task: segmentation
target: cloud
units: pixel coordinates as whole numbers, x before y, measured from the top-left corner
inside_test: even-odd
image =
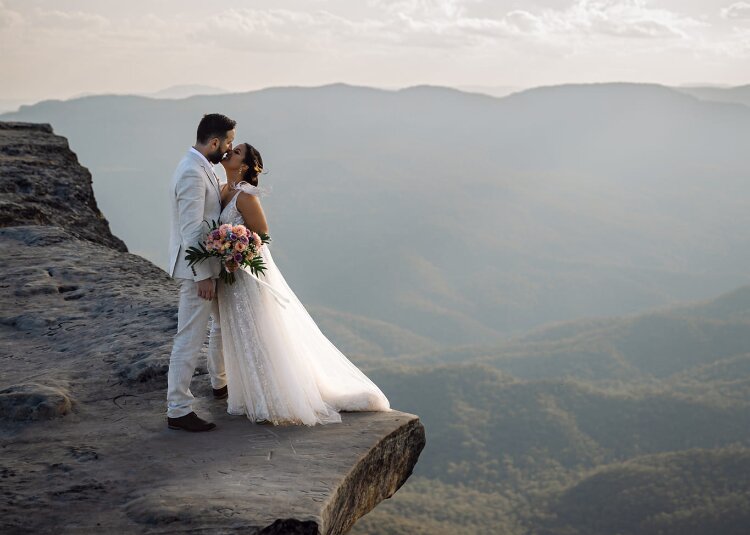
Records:
[[[737,60],[745,60],[750,58],[750,28],[734,28],[726,36],[715,41],[705,43],[701,48],[701,52],[708,52],[714,55]]]
[[[305,12],[286,9],[229,9],[211,18],[193,33],[196,39],[205,39],[225,48],[264,51],[300,52],[352,45],[383,47],[401,46],[444,49],[485,47],[514,40],[511,46],[523,46],[524,41],[534,47],[540,43],[564,45],[569,39],[595,38],[688,39],[693,30],[702,27],[704,23],[668,10],[650,7],[645,0],[577,0],[564,9],[515,10],[493,17],[470,16],[470,7],[481,5],[483,0],[369,0],[368,5],[377,11],[376,15],[355,20],[326,11]]]
[[[655,7],[647,0],[574,0],[564,8],[518,9],[499,14],[495,7],[495,17],[471,16],[472,12],[480,12],[489,5],[487,0],[370,0],[369,5],[383,10],[387,26],[395,36],[393,40],[402,45],[464,48],[501,46],[518,48],[527,47],[577,47],[582,44],[589,46],[619,46],[618,39],[688,42],[707,26],[705,22],[665,9]]]
[[[741,20],[750,20],[750,3],[742,1],[736,2],[720,10],[721,16],[726,19]]]
[[[485,18],[478,18],[462,17],[454,19],[439,18],[429,19],[422,19],[401,12],[396,19],[389,22],[389,28],[392,35],[392,44],[399,46],[411,46],[435,48],[469,48],[491,44],[501,37],[506,37],[512,34],[511,30],[505,21]]]
[[[194,29],[191,34],[197,39],[204,39],[224,48],[239,50],[290,52],[301,52],[341,45],[346,42],[365,40],[373,36],[379,35],[383,38],[388,38],[388,29],[383,22],[373,19],[354,21],[326,11],[308,12],[279,9],[260,10],[254,9],[236,9],[232,8],[212,17],[204,24]]]
[[[225,48],[261,51],[306,52],[313,50],[365,50],[371,52],[377,49],[400,47],[450,48],[474,46],[507,31],[507,23],[497,20],[463,17],[452,17],[445,14],[458,12],[446,1],[439,15],[430,17],[420,16],[418,12],[423,8],[426,0],[412,2],[388,2],[389,8],[381,18],[367,17],[356,20],[325,11],[305,12],[280,9],[266,10],[244,9],[230,9],[211,18],[193,33],[195,39],[205,39]]]
[[[391,14],[401,16],[426,18],[457,17],[462,16],[466,10],[466,4],[480,2],[483,0],[369,0],[368,4],[372,7],[382,8],[386,12]]]
[[[523,47],[538,48],[568,47],[576,43],[626,38],[683,40],[704,23],[668,10],[651,7],[646,0],[575,0],[567,8],[530,10],[496,11],[493,16],[477,16],[488,4],[488,0],[368,0],[369,9],[354,17],[323,10],[310,11],[276,8],[271,9],[229,8],[206,19],[175,18],[154,20],[155,15],[145,15],[136,19],[119,20],[117,24],[98,14],[35,9],[29,11],[27,25],[49,31],[78,33],[107,42],[137,42],[140,47],[159,42],[176,47],[180,41],[195,47],[205,43],[227,50],[259,52],[304,53],[324,51],[341,55],[391,53],[396,48],[459,50],[475,48],[487,51],[498,46],[519,49]],[[7,13],[0,2],[0,17]],[[5,16],[0,23],[10,24],[10,18]]]
[[[649,7],[645,0],[577,0],[568,8],[561,10],[545,9],[537,13],[521,10],[512,11],[506,15],[506,20],[517,28],[519,33],[540,36],[568,35],[587,36],[612,36],[630,38],[688,38],[692,30],[705,26],[704,22],[664,9]]]
[[[0,28],[3,36],[16,42],[21,37],[23,41],[23,46],[27,46],[31,43],[46,40],[55,42],[55,46],[64,46],[67,39],[73,38],[76,42],[85,37],[96,37],[111,31],[112,27],[110,20],[103,16],[96,14],[77,11],[73,12],[67,12],[56,10],[48,10],[37,8],[26,10],[22,13],[8,9],[0,1]]]
[[[84,12],[66,12],[55,10],[46,10],[36,9],[33,17],[34,25],[44,27],[61,30],[69,29],[78,31],[96,29],[104,29],[110,27],[110,21],[103,16]]]
[[[24,22],[24,18],[20,13],[5,7],[4,2],[0,1],[0,29],[5,30],[10,28],[17,27],[21,26]]]

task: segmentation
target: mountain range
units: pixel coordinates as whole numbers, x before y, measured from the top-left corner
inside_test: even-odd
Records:
[[[68,101],[43,101],[0,119],[50,122],[92,171],[98,203],[131,250],[165,267],[168,183],[175,164],[193,140],[196,123],[204,112],[220,111],[238,119],[238,140],[252,142],[261,152],[267,167],[261,181],[274,192],[265,200],[279,264],[304,303],[389,323],[411,336],[445,345],[490,343],[550,322],[630,313],[683,300],[705,299],[749,282],[750,242],[742,229],[749,225],[747,170],[750,166],[750,108],[741,104],[706,101],[663,86],[623,84],[576,85],[532,89],[500,98],[426,86],[390,91],[336,84],[317,88],[277,88],[253,92],[166,100],[129,96],[94,96]]]

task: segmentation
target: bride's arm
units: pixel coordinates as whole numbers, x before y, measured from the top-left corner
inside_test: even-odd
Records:
[[[240,193],[237,202],[237,207],[245,222],[247,228],[259,234],[268,234],[268,227],[265,215],[259,199],[257,196],[244,193]]]

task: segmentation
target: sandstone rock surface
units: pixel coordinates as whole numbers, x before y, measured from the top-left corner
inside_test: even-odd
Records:
[[[92,177],[88,170],[79,164],[76,155],[71,151],[65,138],[54,134],[51,127],[45,124],[14,123],[0,122],[0,227],[28,224],[62,226],[73,235],[123,251],[127,251],[125,244],[118,238],[112,235],[107,221],[97,206],[92,187]]]
[[[167,364],[176,322],[176,285],[164,272],[138,256],[127,253],[96,208],[87,174],[47,126],[0,124],[0,200],[3,208],[11,206],[13,217],[3,216],[0,232],[0,357],[3,370],[0,382],[0,533],[345,533],[357,519],[392,494],[407,480],[425,443],[424,429],[416,416],[395,411],[388,413],[346,413],[341,424],[315,427],[277,427],[253,424],[243,417],[227,416],[225,401],[214,401],[204,369],[193,379],[193,391],[198,399],[197,410],[213,419],[219,427],[211,433],[195,434],[167,430],[164,413]],[[59,147],[54,159],[68,178],[45,193],[37,184],[44,181],[49,166],[21,164],[46,158],[48,147]],[[23,183],[36,192],[35,201],[22,196]],[[87,216],[90,231],[82,231]]]

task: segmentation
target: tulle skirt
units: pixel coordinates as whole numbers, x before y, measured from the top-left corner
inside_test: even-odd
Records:
[[[289,423],[310,425],[341,422],[339,411],[390,411],[389,401],[379,388],[338,350],[323,334],[289,287],[274,262],[268,247],[264,245],[260,250],[267,268],[260,282],[249,272],[241,270],[235,273],[236,281],[231,285],[220,282],[218,290],[222,342],[228,382],[228,413],[245,416],[254,421],[267,421],[277,424]]]

